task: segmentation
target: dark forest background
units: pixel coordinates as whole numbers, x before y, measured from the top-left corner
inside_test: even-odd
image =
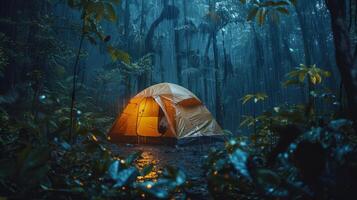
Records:
[[[122,110],[129,98],[145,88],[156,83],[165,82],[177,83],[191,90],[202,100],[224,128],[234,132],[238,130],[242,116],[261,111],[273,106],[307,101],[309,95],[306,87],[282,88],[282,84],[286,79],[285,74],[302,64],[309,66],[315,64],[320,68],[333,73],[325,85],[334,93],[339,94],[340,86],[340,76],[336,63],[330,14],[324,1],[301,1],[294,6],[283,5],[284,10],[267,13],[262,23],[247,21],[251,5],[244,5],[239,1],[138,1],[123,1],[113,6],[118,16],[112,21],[103,16],[96,22],[98,27],[84,39],[78,63],[78,83],[86,87],[78,90],[92,89],[96,91],[89,94],[95,103],[94,107],[102,109],[109,116],[113,117]],[[81,12],[70,8],[65,2],[49,1],[2,1],[2,12],[3,54],[5,60],[2,69],[1,91],[4,95],[14,89],[18,85],[33,81],[33,105],[46,90],[57,90],[59,82],[70,81],[81,37]],[[346,12],[344,17],[351,35],[351,48],[355,48],[355,26],[354,7],[346,2]],[[263,103],[243,106],[238,102],[245,94],[265,93],[268,97]],[[116,48],[128,54],[119,57],[130,56],[130,64],[112,59],[108,53],[108,46]],[[77,103],[87,103],[80,96]],[[96,31],[103,32],[98,37]],[[173,6],[164,10],[168,4]],[[69,90],[63,92],[68,94]]]
[[[277,176],[286,173],[254,170],[258,167],[274,168],[278,155],[287,150],[289,145],[304,133],[321,128],[325,134],[319,138],[318,143],[300,143],[307,149],[322,153],[303,161],[297,166],[308,179],[302,178],[311,190],[304,191],[290,185],[286,188],[288,195],[302,194],[302,198],[324,198],[323,193],[328,187],[317,181],[323,169],[300,165],[329,152],[347,148],[345,153],[353,154],[335,167],[345,164],[354,170],[355,136],[357,113],[357,4],[354,0],[289,0],[283,1],[225,0],[44,0],[0,0],[0,140],[1,148],[0,186],[0,196],[24,197],[29,194],[50,198],[59,191],[65,198],[95,194],[104,198],[123,197],[138,198],[142,192],[157,198],[168,197],[170,193],[160,194],[161,190],[153,192],[145,185],[136,185],[128,180],[132,174],[150,172],[152,167],[136,169],[133,163],[140,154],[134,154],[128,157],[125,164],[112,157],[105,145],[106,132],[132,96],[150,85],[163,82],[175,83],[187,88],[199,97],[212,113],[229,137],[239,137],[229,144],[224,152],[213,152],[206,166],[211,194],[214,198],[221,195],[211,184],[223,184],[212,177],[221,170],[232,173],[234,168],[245,176],[245,169],[252,173],[243,180],[222,181],[229,186],[219,191],[239,198],[232,187],[242,188],[234,183],[252,184],[245,194],[266,196],[272,184],[276,188],[284,183]],[[185,186],[176,177],[183,177],[180,170],[168,168],[165,181],[171,180],[172,191]],[[235,150],[238,146],[249,153],[263,156],[264,164],[253,164],[243,169],[239,163],[249,161],[248,156],[241,151]],[[118,192],[109,183],[98,178],[109,174],[120,187],[132,188],[127,192]],[[342,142],[332,147],[322,145],[326,152],[320,149],[325,137]],[[226,159],[219,170],[214,167],[218,159],[224,155]],[[94,173],[96,177],[81,177],[79,171]],[[348,192],[337,191],[333,195],[349,195],[353,189],[347,188]],[[295,158],[299,161],[308,152],[298,152]],[[335,131],[343,135],[343,142],[335,138]],[[242,140],[251,144],[247,150],[241,144]],[[75,180],[87,181],[86,188]],[[121,172],[129,176],[121,181]],[[66,173],[80,178],[66,177]],[[349,171],[343,175],[353,177]],[[127,172],[120,171],[120,164]],[[95,152],[92,157],[87,152]],[[329,162],[327,158],[320,163]]]

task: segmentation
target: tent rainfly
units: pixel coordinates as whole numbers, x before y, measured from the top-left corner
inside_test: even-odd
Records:
[[[203,103],[190,91],[178,85],[170,83],[162,83],[151,86],[142,91],[131,99],[121,115],[115,121],[109,133],[110,140],[115,143],[158,143],[175,144],[184,139],[190,140],[202,136],[210,136],[205,138],[211,138],[215,136],[223,136],[224,134],[222,130]]]

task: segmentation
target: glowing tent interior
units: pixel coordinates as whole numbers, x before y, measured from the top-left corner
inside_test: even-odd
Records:
[[[168,143],[172,144],[184,139],[190,140],[198,137],[209,136],[205,138],[211,138],[224,135],[222,130],[207,108],[203,104],[194,94],[185,88],[171,83],[160,83],[147,88],[132,98],[120,116],[115,121],[109,133],[109,136],[112,142],[117,143],[123,142],[134,143]]]

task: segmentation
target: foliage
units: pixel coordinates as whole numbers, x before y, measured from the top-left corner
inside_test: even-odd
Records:
[[[135,74],[142,74],[148,71],[152,68],[152,54],[147,54],[142,57],[135,62],[131,63],[122,63],[124,64],[123,68],[123,72],[125,72]]]
[[[125,174],[127,169],[134,169],[136,176],[130,180],[120,175],[124,183],[123,187],[131,187],[128,193],[120,188],[113,187],[118,179],[110,175],[110,166],[121,158],[115,157],[105,146],[106,137],[101,131],[110,126],[113,120],[103,108],[97,104],[97,90],[81,82],[76,85],[78,96],[82,101],[76,102],[75,116],[78,120],[75,126],[75,132],[78,136],[78,141],[70,145],[68,141],[69,107],[71,99],[67,94],[70,90],[73,78],[70,74],[72,70],[70,64],[76,54],[70,42],[66,41],[56,33],[58,19],[52,14],[40,14],[34,19],[29,19],[24,13],[18,18],[22,20],[1,19],[1,23],[11,26],[15,24],[18,29],[18,35],[32,27],[37,30],[29,33],[31,40],[23,41],[20,36],[10,37],[5,34],[0,33],[0,75],[8,64],[12,71],[21,78],[21,82],[14,82],[13,89],[0,96],[0,188],[0,198],[4,197],[21,199],[30,197],[38,199],[103,198],[126,198],[130,196],[137,198],[147,192],[141,191],[133,186],[139,175],[144,176],[144,172],[133,163],[140,154],[121,159],[128,163],[120,165],[117,173]],[[94,44],[109,42],[110,36],[104,34],[101,24],[103,20],[113,22],[117,19],[114,7],[120,1],[67,0],[68,5],[74,9],[82,12],[82,32],[87,39]],[[117,59],[129,64],[131,59],[125,52],[121,52]],[[69,25],[69,33],[77,33],[77,26]],[[78,51],[78,58],[87,56],[85,51]],[[121,51],[115,48],[111,48],[114,52]],[[145,173],[152,171],[148,166]]]
[[[78,1],[80,0],[68,0],[68,5],[72,8],[78,10],[82,12],[81,17],[83,22],[82,29],[82,34],[93,44],[97,44],[97,37],[101,41],[106,43],[111,39],[111,35],[105,35],[101,25],[101,20],[106,20],[114,23],[117,19],[117,14],[114,5],[118,5],[120,2],[120,0],[108,0],[104,1],[90,0]],[[110,56],[114,62],[120,60],[126,63],[130,63],[130,55],[122,50],[115,48],[111,45],[107,45],[107,50]]]
[[[207,158],[205,166],[206,174],[210,192],[215,199],[225,198],[238,199],[313,199],[346,198],[352,196],[355,188],[342,186],[337,189],[331,189],[338,185],[355,185],[355,175],[351,175],[352,170],[356,170],[350,166],[357,162],[356,151],[356,134],[351,121],[344,119],[335,119],[333,114],[323,116],[316,113],[315,108],[308,104],[302,105],[285,105],[277,106],[254,117],[246,116],[240,125],[249,127],[254,126],[255,130],[253,134],[230,139],[226,144],[225,149],[213,149]],[[307,80],[314,85],[322,83],[323,78],[330,76],[329,72],[319,69],[315,65],[308,67],[302,66],[291,72],[287,76],[296,80],[301,84]],[[246,95],[242,100],[243,104],[256,98],[259,95]],[[313,98],[327,97],[325,95],[312,95]],[[337,174],[342,175],[343,179],[337,178]],[[341,180],[347,180],[343,184]]]
[[[300,64],[300,67],[298,67],[294,70],[290,72],[287,74],[288,80],[283,83],[284,86],[287,86],[297,84],[301,84],[305,83],[305,80],[308,79],[311,84],[315,85],[320,84],[323,80],[323,78],[326,78],[331,76],[330,72],[329,72],[317,67],[316,65],[307,66],[303,64]]]
[[[88,39],[95,44],[96,42],[96,36],[103,41],[106,41],[108,38],[104,34],[102,29],[99,23],[104,19],[113,22],[117,20],[116,12],[113,4],[117,4],[120,2],[117,0],[100,1],[92,0],[86,0],[82,1],[76,0],[68,0],[68,5],[72,8],[81,11],[82,13],[81,17],[83,21],[83,31]]]
[[[205,19],[211,27],[209,28],[213,31],[216,31],[220,29],[226,25],[229,21],[229,17],[225,11],[223,10],[220,10],[216,11],[212,11],[208,12],[206,16],[205,15]]]
[[[269,16],[270,14],[271,19],[276,22],[279,20],[279,14],[288,15],[290,14],[289,10],[289,6],[294,5],[292,6],[296,6],[297,0],[292,0],[272,1],[268,0],[266,1],[262,1],[252,0],[254,1],[249,1],[249,4],[251,7],[248,14],[247,19],[249,21],[256,19],[259,24],[259,25],[263,25],[265,23],[267,16]],[[248,4],[247,0],[240,0],[240,2],[244,4]]]
[[[2,47],[0,47],[0,77],[3,77],[3,72],[5,68],[8,64],[8,60],[7,56],[6,56],[4,51]]]
[[[259,101],[263,101],[267,99],[269,97],[266,94],[262,93],[258,93],[254,94],[248,94],[244,96],[241,100],[242,100],[242,104],[245,104],[249,102],[250,101],[254,101],[254,103],[258,103]]]
[[[340,119],[331,121],[327,126],[306,129],[306,133],[302,133],[296,139],[286,142],[287,148],[280,152],[276,156],[276,163],[273,165],[268,165],[269,153],[267,157],[257,153],[255,144],[249,143],[244,137],[238,137],[227,142],[225,150],[213,150],[207,158],[205,168],[211,194],[217,199],[225,198],[246,199],[278,198],[291,199],[325,199],[329,197],[344,198],[353,195],[353,187],[344,188],[340,187],[334,191],[330,188],[339,184],[341,180],[346,180],[349,185],[355,185],[356,180],[351,177],[335,178],[334,174],[340,174],[342,169],[348,174],[354,169],[347,167],[352,165],[357,162],[356,157],[351,155],[356,155],[355,144],[350,137],[356,137],[349,132],[352,130],[351,123],[347,120]],[[279,147],[282,138],[270,152],[274,152],[275,148]],[[314,185],[319,179],[320,188]],[[329,170],[326,166],[334,166],[333,170]],[[287,128],[283,134],[290,134]]]
[[[118,49],[113,48],[115,47],[109,46],[107,48],[109,55],[110,53],[111,58],[114,62],[118,60],[120,60],[127,64],[131,63],[130,62],[130,58],[129,54]]]
[[[102,132],[95,128],[89,129],[83,127],[77,130],[80,142],[72,145],[66,142],[66,139],[55,131],[48,135],[39,134],[41,128],[29,121],[19,122],[10,119],[5,111],[1,111],[1,116],[2,126],[0,138],[1,144],[1,149],[0,183],[1,187],[0,194],[13,198],[24,198],[30,196],[36,198],[62,198],[66,199],[70,197],[92,199],[109,199],[113,198],[126,199],[135,199],[144,196],[162,198],[167,198],[175,193],[179,188],[186,186],[186,178],[184,173],[178,169],[169,167],[164,170],[163,176],[151,181],[141,182],[143,177],[151,172],[152,164],[139,169],[134,163],[140,156],[142,152],[137,152],[125,157],[117,157],[105,146],[106,136]]]
[[[112,82],[116,80],[120,80],[120,77],[125,77],[131,75],[140,75],[145,73],[151,70],[152,68],[152,54],[147,54],[140,58],[135,61],[129,63],[123,62],[113,62],[104,66],[103,65],[103,69],[99,74],[98,72],[97,80],[103,83],[107,83],[110,81]]]
[[[285,126],[293,124],[306,128],[321,123],[319,120],[333,120],[333,115],[327,115],[325,116],[316,114],[316,108],[314,104],[300,104],[290,105],[286,104],[276,106],[266,111],[259,115],[254,114],[254,116],[243,116],[243,120],[241,121],[240,126],[249,128],[254,127],[254,132],[251,136],[251,141],[253,142],[263,150],[267,150],[270,146],[276,142],[279,136],[274,133],[275,127]],[[308,79],[309,83],[316,85],[317,84],[321,84],[324,78],[330,76],[330,73],[326,71],[316,67],[316,65],[312,65],[311,67],[306,67],[304,64],[285,75],[290,78],[290,79],[282,85],[286,86],[293,85],[293,83],[303,84]],[[311,98],[315,101],[322,99],[321,103],[326,104],[331,107],[331,103],[335,103],[335,96],[329,93],[319,93],[315,91],[310,91]],[[248,102],[254,100],[254,103],[265,100],[267,96],[261,92],[256,94],[248,94],[241,99],[243,105]]]

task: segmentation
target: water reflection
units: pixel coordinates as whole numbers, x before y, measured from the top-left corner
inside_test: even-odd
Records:
[[[124,145],[126,144],[115,145],[111,148],[116,155],[121,156],[127,156],[134,152],[139,151],[143,152],[140,158],[136,162],[137,166],[141,169],[148,165],[153,164],[153,168],[152,172],[143,177],[139,177],[139,181],[143,181],[150,180],[155,181],[158,175],[162,173],[165,166],[175,166],[183,170],[190,179],[200,179],[203,172],[201,166],[210,148],[215,147],[219,147],[220,143],[216,144],[199,144],[190,146],[182,147],[161,146],[157,145],[152,146],[150,145]]]
[[[153,167],[152,171],[148,174],[144,176],[140,176],[138,177],[138,181],[142,182],[147,180],[151,180],[156,181],[157,178],[160,173],[162,173],[162,170],[158,169],[157,162],[158,164],[158,158],[153,156],[153,153],[150,151],[144,149],[146,148],[144,148],[140,150],[143,151],[143,152],[140,159],[136,163],[140,170],[141,170],[146,166],[150,165],[151,163],[153,166]]]

